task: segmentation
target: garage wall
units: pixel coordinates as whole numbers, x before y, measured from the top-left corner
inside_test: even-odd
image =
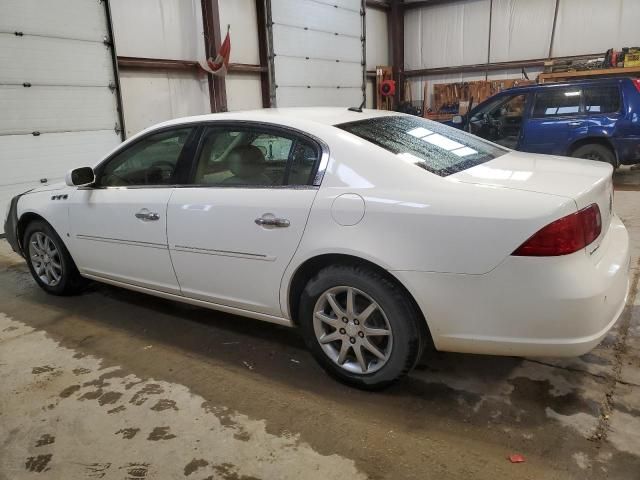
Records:
[[[220,23],[222,27],[223,39],[226,32],[226,26],[230,24],[231,40],[231,62],[256,65],[260,64],[256,5],[254,0],[219,0],[219,7]],[[226,76],[227,108],[231,111],[262,108],[261,80],[259,74],[251,73],[235,73],[231,72]]]
[[[391,64],[389,44],[388,23],[387,12],[383,10],[372,8],[366,8],[366,57],[367,71],[375,71],[376,66],[387,65]],[[367,108],[373,108],[375,98],[375,78],[367,78],[367,85],[366,104]]]
[[[580,55],[606,51],[609,48],[640,46],[640,30],[637,25],[640,20],[640,2],[636,0],[560,0],[555,38],[552,55],[557,56]]]
[[[201,38],[194,34],[202,30],[202,17],[200,9],[200,2],[189,0],[110,0],[111,5],[114,34],[116,38],[118,54],[124,56],[193,60],[200,49]],[[199,30],[193,30],[199,26]]]
[[[67,170],[75,167],[94,164],[106,153],[121,142],[118,101],[111,47],[103,42],[110,37],[105,6],[102,2],[81,0],[60,0],[45,2],[34,0],[1,0],[0,9],[0,173],[0,212],[4,213],[11,197],[34,187],[62,180]],[[0,221],[0,234],[3,227]]]
[[[546,58],[549,53],[556,0],[462,0],[457,2],[409,10],[405,14],[405,70],[468,65],[485,63]],[[640,14],[640,3],[636,0],[558,0],[558,14],[552,56],[564,56],[603,53],[608,49],[640,45],[640,32],[636,24]],[[452,74],[410,79],[414,99],[423,99],[424,80],[428,82],[430,99],[433,84],[486,79],[484,74]],[[488,79],[520,78],[520,70],[489,72]],[[542,69],[526,69],[530,78],[534,78]]]
[[[271,31],[276,104],[280,107],[321,105],[332,106],[352,106],[361,104],[363,96],[362,33],[361,0],[271,0]]]
[[[165,120],[186,116],[209,113],[210,107],[206,77],[202,80],[190,72],[172,71],[142,71],[120,70],[120,77],[126,126],[128,137],[150,126]]]
[[[119,56],[185,60],[196,60],[201,51],[204,56],[204,41],[202,35],[202,17],[199,0],[110,0],[116,46]],[[127,137],[156,123],[176,117],[209,113],[210,109],[207,75],[196,72],[182,72],[173,70],[155,71],[138,69],[121,71],[120,77]]]

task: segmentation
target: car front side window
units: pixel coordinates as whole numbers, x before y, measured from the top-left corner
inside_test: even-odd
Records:
[[[485,109],[481,114],[476,113],[471,120],[469,127],[469,132],[509,148],[515,149],[519,141],[525,105],[527,98],[527,94],[517,94],[512,96],[503,97],[498,101],[493,103],[489,109]]]
[[[149,186],[168,185],[172,183],[177,164],[183,149],[193,128],[183,128],[161,132],[150,135],[136,142],[110,159],[99,169],[97,185],[102,187],[119,186]]]
[[[231,186],[266,187],[289,185],[308,185],[318,157],[318,150],[312,143],[303,139],[258,128],[223,128],[213,127],[204,132],[199,153],[193,183],[198,185],[226,187]]]

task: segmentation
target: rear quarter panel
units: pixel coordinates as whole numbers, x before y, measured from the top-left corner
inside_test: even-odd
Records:
[[[617,122],[613,140],[617,153],[620,164],[634,164],[640,162],[640,93],[631,81],[627,79],[622,84],[622,92],[624,111],[624,116]]]
[[[298,267],[309,259],[322,254],[339,253],[366,259],[389,271],[412,271],[481,274],[491,271],[525,240],[543,226],[558,218],[576,210],[575,202],[566,197],[462,183],[447,177],[439,177],[411,164],[401,161],[392,154],[343,131],[325,139],[331,150],[331,157],[321,186],[313,205],[301,243],[283,278],[283,286],[287,285]],[[364,201],[364,215],[358,223],[348,226],[340,225],[335,219],[334,201],[343,194],[359,195]],[[282,288],[282,305],[286,305],[286,289]]]

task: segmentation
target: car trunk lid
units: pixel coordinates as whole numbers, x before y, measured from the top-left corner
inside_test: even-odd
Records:
[[[578,210],[597,202],[601,214],[603,233],[607,231],[611,219],[613,198],[612,168],[609,164],[587,160],[543,155],[511,151],[505,155],[447,177],[452,181],[534,192],[570,198],[575,201]]]

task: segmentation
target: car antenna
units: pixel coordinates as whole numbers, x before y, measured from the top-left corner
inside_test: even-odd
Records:
[[[363,107],[365,106],[366,100],[367,99],[363,99],[363,100],[359,107],[349,107],[348,110],[360,113],[364,112],[363,111]]]

